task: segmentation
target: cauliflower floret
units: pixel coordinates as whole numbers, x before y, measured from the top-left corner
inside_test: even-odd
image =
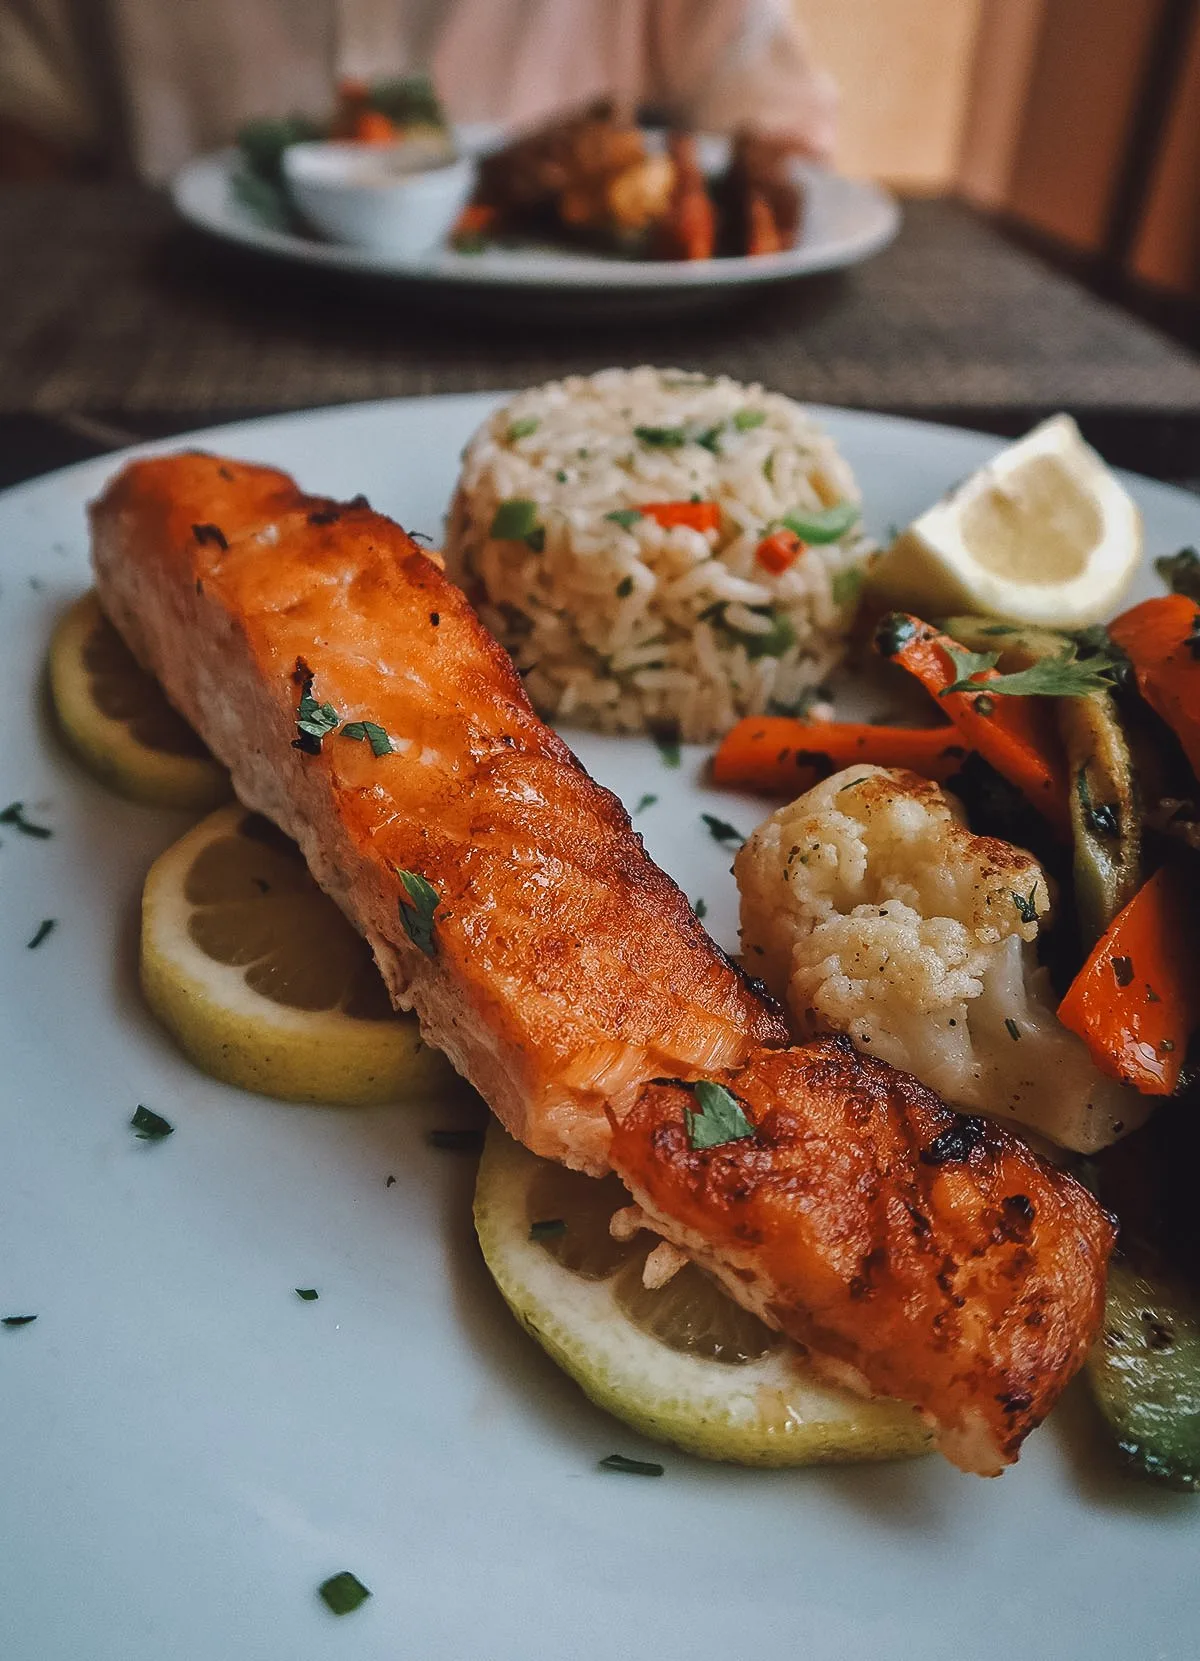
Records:
[[[1049,881],[1032,855],[999,839],[975,836],[966,827],[960,804],[932,782],[904,771],[857,764],[831,777],[764,821],[736,858],[744,959],[786,1005],[801,1032],[844,1031],[862,1051],[911,1072],[955,1106],[1018,1120],[1065,1147],[1094,1152],[1145,1119],[1143,1098],[1098,1072],[1081,1040],[1058,1022],[1048,974],[1037,966],[1032,945],[1053,904]]]

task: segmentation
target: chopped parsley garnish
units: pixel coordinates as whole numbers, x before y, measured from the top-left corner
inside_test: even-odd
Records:
[[[14,801],[0,812],[0,825],[8,825],[23,835],[33,838],[42,839],[49,839],[53,834],[51,828],[32,822],[25,817],[23,803]]]
[[[386,1179],[385,1183],[385,1187],[389,1188],[397,1183],[394,1174],[389,1174]]]
[[[1011,891],[1013,901],[1020,919],[1022,923],[1037,923],[1038,915],[1036,901],[1037,882],[1036,878],[1027,896]]]
[[[647,793],[642,795],[633,811],[633,815],[636,816],[648,808],[656,804],[659,798],[656,794],[651,793]]]
[[[338,728],[340,718],[333,706],[327,702],[318,704],[312,695],[313,676],[309,673],[302,685],[301,696],[296,712],[296,723],[300,736],[293,742],[293,746],[306,754],[317,755],[321,754],[322,740]]]
[[[563,1218],[552,1218],[535,1221],[531,1223],[529,1234],[531,1240],[540,1240],[559,1237],[566,1233],[567,1224]]]
[[[852,502],[844,501],[822,510],[797,509],[784,516],[780,523],[806,542],[819,545],[839,541],[861,518],[861,509]]]
[[[303,1301],[316,1301],[320,1295],[315,1288],[295,1288],[296,1295]]]
[[[613,1453],[600,1460],[597,1467],[601,1470],[650,1477],[661,1477],[664,1473],[664,1467],[661,1463],[630,1458],[618,1453]]]
[[[746,838],[731,824],[709,813],[702,813],[700,817],[714,840],[722,846],[737,849],[744,845]]]
[[[732,419],[733,425],[737,431],[748,431],[763,425],[767,418],[766,413],[762,411],[749,409],[743,409],[736,412]]]
[[[685,1127],[690,1147],[698,1151],[753,1137],[755,1132],[736,1097],[725,1087],[708,1080],[698,1080],[692,1088],[698,1108],[684,1107]]]
[[[1118,955],[1111,959],[1112,968],[1118,987],[1125,988],[1132,984],[1134,977],[1134,966],[1131,958],[1126,955]]]
[[[1157,558],[1154,563],[1157,573],[1172,591],[1195,600],[1200,600],[1200,557],[1194,548],[1184,547],[1174,555]]]
[[[1120,830],[1118,803],[1096,803],[1092,800],[1086,766],[1079,771],[1076,783],[1077,796],[1086,828],[1095,834],[1111,838],[1118,837]]]
[[[27,943],[27,949],[33,950],[40,946],[53,931],[57,925],[57,919],[45,919],[40,924],[33,935]]]
[[[508,428],[507,439],[510,443],[531,435],[537,431],[540,425],[539,417],[525,417],[512,422]]]
[[[882,656],[890,658],[899,654],[917,635],[917,626],[913,619],[902,613],[891,613],[884,616],[878,624],[875,635],[876,648]]]
[[[673,721],[652,721],[648,728],[651,737],[659,750],[661,759],[664,765],[670,768],[678,768],[681,764],[681,741],[678,723]]]
[[[365,720],[346,723],[342,728],[339,736],[350,739],[369,742],[373,755],[378,758],[393,752],[393,746],[385,729],[374,721]]]
[[[213,523],[193,524],[192,529],[193,535],[197,543],[202,546],[210,543],[216,545],[222,552],[228,548],[228,541],[221,529]]]
[[[540,554],[544,551],[545,543],[545,527],[538,525],[523,539],[532,552]]]
[[[652,447],[671,448],[681,447],[687,443],[689,436],[683,427],[668,427],[639,425],[634,427],[634,436],[644,443]]]
[[[615,590],[617,597],[623,599],[629,597],[633,590],[634,585],[632,577],[626,575],[618,584]]]
[[[707,914],[708,907],[704,897],[698,897],[694,903],[693,908],[694,913],[698,920],[702,920]]]
[[[762,465],[762,472],[768,483],[774,483],[774,452],[772,451],[765,459]]]
[[[349,1571],[342,1571],[323,1582],[318,1589],[320,1597],[335,1615],[341,1616],[357,1610],[363,1602],[371,1596],[370,1590]]]
[[[694,435],[694,442],[716,456],[721,453],[719,441],[723,428],[720,424],[704,430]]]
[[[614,523],[624,529],[628,529],[634,524],[641,520],[644,516],[641,510],[636,508],[614,510],[605,514],[605,520]]]
[[[399,904],[401,922],[413,943],[427,956],[433,958],[436,954],[436,944],[434,938],[434,918],[439,899],[437,892],[422,875],[409,871],[397,870],[398,875],[408,896],[408,902],[401,898]]]
[[[1057,657],[1042,659],[1021,670],[996,676],[986,682],[987,695],[1022,696],[1079,697],[1110,690],[1116,667],[1111,661],[1099,655],[1084,660],[1078,659],[1076,647],[1072,643]],[[995,667],[999,654],[969,652],[947,645],[946,649],[954,661],[959,678],[940,693],[943,697],[954,692],[969,692],[979,690],[971,681],[971,676]]]
[[[38,1319],[37,1314],[26,1314],[22,1315],[10,1315],[0,1318],[0,1322],[4,1327],[13,1328],[21,1327],[32,1323]]]
[[[463,1129],[436,1129],[429,1131],[427,1139],[430,1146],[443,1151],[475,1151],[483,1147],[484,1132],[476,1127]]]
[[[139,1140],[160,1141],[173,1134],[174,1127],[164,1118],[139,1103],[129,1123]]]
[[[864,575],[861,569],[853,567],[838,571],[832,579],[831,591],[834,604],[840,607],[851,605],[857,601],[864,582]]]
[[[499,503],[492,520],[489,533],[492,539],[520,541],[526,540],[538,529],[537,504],[529,499],[513,498]]]
[[[1011,1039],[1018,1041],[1021,1037],[1021,1031],[1015,1019],[1011,1017],[1006,1017],[1004,1024]]]

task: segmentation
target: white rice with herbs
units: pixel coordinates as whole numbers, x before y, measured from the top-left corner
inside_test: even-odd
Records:
[[[842,656],[870,546],[860,529],[856,480],[831,440],[796,402],[753,385],[643,367],[567,379],[523,392],[494,414],[468,446],[448,529],[446,561],[523,674],[532,702],[548,718],[612,732],[673,731],[690,742],[717,738],[742,714],[801,712]]]

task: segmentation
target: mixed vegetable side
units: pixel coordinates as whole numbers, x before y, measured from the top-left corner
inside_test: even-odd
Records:
[[[1088,1367],[1094,1396],[1119,1451],[1142,1474],[1181,1488],[1200,1489],[1200,1213],[1195,1200],[1196,1155],[1200,1153],[1200,982],[1196,949],[1200,919],[1200,558],[1188,550],[1158,565],[1173,592],[1134,606],[1106,627],[1068,634],[975,615],[932,620],[895,612],[878,620],[873,647],[922,686],[945,721],[920,728],[752,716],[731,729],[713,758],[714,781],[790,798],[855,762],[906,769],[944,784],[964,805],[972,831],[1019,844],[1035,853],[1059,890],[1058,922],[1037,943],[1054,985],[1060,1023],[1080,1038],[1097,1070],[1158,1104],[1149,1122],[1077,1168],[1121,1221],[1120,1249],[1112,1268],[1104,1329]]]

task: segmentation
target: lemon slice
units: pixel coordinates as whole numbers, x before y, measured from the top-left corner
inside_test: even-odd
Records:
[[[1061,415],[1039,425],[918,518],[870,568],[869,593],[878,604],[927,616],[967,611],[1060,628],[1080,628],[1109,616],[1125,592],[1142,555],[1142,524],[1138,507],[1100,458],[1082,439],[1073,419]]]
[[[192,1061],[219,1080],[286,1100],[368,1104],[442,1090],[458,1080],[441,1055],[423,1045],[415,1018],[395,1014],[368,947],[310,876],[298,849],[267,820],[234,804],[212,814],[161,855],[149,872],[143,893],[140,974],[146,1001]]]
[[[123,640],[101,611],[95,592],[89,591],[61,618],[52,638],[49,657],[49,676],[52,699],[62,731],[78,758],[103,782],[127,797],[152,805],[206,810],[230,798],[229,774],[214,760],[195,733],[167,702],[157,682],[138,665]]]
[[[689,1264],[656,1291],[642,1284],[642,1267],[654,1238],[642,1232],[624,1244],[613,1240],[607,1227],[612,1213],[629,1203],[629,1195],[614,1176],[598,1181],[532,1155],[494,1123],[489,1130],[476,1185],[475,1224],[485,1261],[503,1296],[522,1325],[595,1403],[640,1432],[706,1458],[762,1467],[898,1458],[929,1451],[930,1436],[912,1408],[889,1401],[870,1402],[819,1384],[804,1364],[799,1350],[736,1304],[700,1270]]]

